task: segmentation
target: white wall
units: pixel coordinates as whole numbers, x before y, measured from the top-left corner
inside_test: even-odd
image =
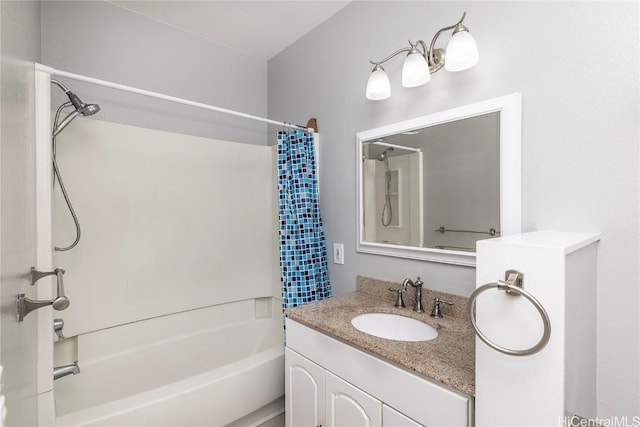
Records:
[[[322,209],[328,245],[335,241],[345,243],[345,265],[330,265],[330,278],[337,294],[354,290],[357,273],[392,280],[421,275],[429,287],[467,295],[474,287],[474,269],[356,253],[355,132],[514,92],[523,93],[523,222],[525,230],[601,231],[598,272],[598,416],[640,415],[639,267],[640,233],[638,58],[639,11],[637,2],[355,2],[350,4],[269,62],[269,115],[299,122],[315,115],[322,137],[321,164],[321,188],[328,189],[322,196]],[[480,63],[474,69],[456,74],[440,70],[428,85],[411,90],[400,87],[402,61],[398,58],[385,67],[392,81],[392,98],[384,102],[367,101],[364,94],[372,60],[377,60],[405,45],[407,38],[429,40],[439,28],[454,23],[467,10],[466,23],[480,47]]]
[[[42,6],[42,63],[59,69],[222,107],[264,117],[267,113],[267,61],[257,59],[187,33],[104,1],[43,1]],[[61,78],[84,102],[99,103],[103,110],[94,118],[115,122],[193,135],[261,145],[266,145],[266,125],[217,113],[172,104]],[[52,98],[56,107],[64,100],[64,95],[55,87]]]
[[[35,132],[34,123],[35,97],[33,63],[39,60],[40,48],[40,17],[39,4],[35,2],[17,2],[1,1],[0,6],[0,95],[1,102],[0,109],[0,254],[1,326],[0,363],[4,368],[1,381],[5,404],[8,409],[5,425],[35,425],[37,420],[36,403],[36,314],[32,314],[21,323],[16,322],[16,294],[25,293],[31,298],[36,298],[36,289],[30,286],[29,271],[36,261],[35,198]]]

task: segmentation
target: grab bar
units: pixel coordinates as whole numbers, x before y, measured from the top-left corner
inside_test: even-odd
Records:
[[[508,270],[505,274],[507,280],[486,284],[481,286],[474,291],[469,298],[468,307],[468,314],[473,328],[478,337],[486,344],[493,349],[505,354],[515,356],[525,356],[534,354],[542,350],[547,344],[550,338],[551,332],[551,326],[549,317],[546,311],[540,302],[528,292],[523,289],[523,274],[515,270]],[[483,292],[494,288],[501,290],[505,290],[510,296],[524,296],[528,301],[532,303],[542,318],[544,328],[542,337],[537,344],[527,349],[521,350],[515,350],[502,347],[489,340],[479,329],[476,322],[475,304],[478,296]]]
[[[474,248],[464,247],[453,246],[441,245],[437,245],[436,244],[435,249],[441,249],[446,250],[450,249],[455,250],[474,251],[475,250]]]
[[[482,234],[487,234],[491,236],[495,236],[500,234],[500,231],[498,231],[494,228],[491,228],[487,231],[462,230],[451,229],[447,229],[443,226],[440,226],[439,228],[434,231],[442,233],[449,232],[469,233]]]

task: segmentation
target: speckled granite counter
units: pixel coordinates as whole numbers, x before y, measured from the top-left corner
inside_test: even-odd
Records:
[[[394,293],[388,291],[389,287],[399,287],[398,283],[382,281],[359,276],[356,292],[286,310],[287,317],[300,323],[357,348],[363,350],[431,380],[472,396],[475,392],[475,342],[473,329],[466,317],[466,298],[451,294],[423,289],[423,300],[427,313],[416,313],[411,309],[413,298],[413,291],[409,290],[405,297],[406,308],[400,309],[394,307]],[[354,316],[370,312],[393,313],[418,319],[435,327],[440,335],[432,341],[413,342],[397,341],[380,338],[362,332],[351,326],[351,320]],[[444,319],[435,319],[429,316],[432,300],[435,295],[455,303],[453,307],[443,306]]]

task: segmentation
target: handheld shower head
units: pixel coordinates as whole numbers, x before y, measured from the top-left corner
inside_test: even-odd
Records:
[[[53,137],[57,136],[60,132],[78,116],[82,114],[78,110],[74,110],[65,117],[57,126],[54,130],[53,133]]]
[[[85,116],[90,116],[95,114],[101,110],[98,104],[85,104],[77,95],[72,92],[64,85],[56,80],[52,79],[51,83],[55,84],[63,90],[76,110],[66,116],[56,127],[53,132],[54,137],[58,135],[61,131],[77,117],[80,115]]]
[[[66,92],[69,99],[77,111],[83,116],[89,116],[95,114],[101,110],[98,104],[87,104],[81,101],[79,97],[70,91]]]
[[[84,105],[79,111],[81,115],[86,116],[90,116],[95,114],[99,112],[101,107],[97,104],[84,104]]]
[[[394,151],[394,148],[392,147],[387,147],[382,153],[377,156],[377,160],[382,161],[384,161],[388,159],[388,154],[386,154],[390,151]]]

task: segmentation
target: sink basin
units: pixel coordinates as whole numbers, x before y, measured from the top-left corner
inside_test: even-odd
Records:
[[[434,339],[438,336],[437,330],[431,326],[418,320],[400,315],[384,313],[366,313],[353,318],[351,322],[356,329],[371,335],[382,338],[401,341],[426,341]]]

